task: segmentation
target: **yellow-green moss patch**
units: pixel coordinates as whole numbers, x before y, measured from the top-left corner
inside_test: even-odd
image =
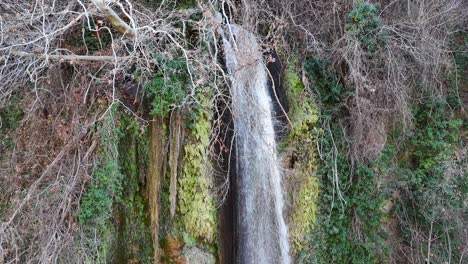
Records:
[[[189,125],[189,132],[185,143],[182,169],[182,173],[178,180],[178,211],[180,214],[180,223],[183,229],[188,232],[194,237],[198,238],[210,243],[215,241],[216,223],[216,208],[214,199],[210,192],[211,172],[207,149],[209,142],[211,127],[210,118],[211,120],[211,106],[203,96],[201,106],[194,109],[192,121]]]

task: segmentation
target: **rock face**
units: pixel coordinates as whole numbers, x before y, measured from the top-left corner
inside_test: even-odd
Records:
[[[215,264],[215,257],[211,254],[201,249],[196,247],[191,246],[189,247],[185,247],[182,253],[183,256],[186,261],[187,264]]]

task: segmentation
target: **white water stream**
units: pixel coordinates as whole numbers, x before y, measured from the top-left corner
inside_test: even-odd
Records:
[[[238,237],[238,263],[245,264],[290,264],[288,232],[283,215],[284,200],[281,184],[281,175],[280,162],[277,157],[274,124],[274,118],[272,114],[272,100],[268,90],[266,68],[263,62],[263,57],[256,39],[253,34],[235,25],[230,25],[226,30],[223,38],[226,64],[231,83],[232,109],[236,140],[238,183]]]

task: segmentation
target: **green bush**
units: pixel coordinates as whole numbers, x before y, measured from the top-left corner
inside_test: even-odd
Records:
[[[350,92],[345,90],[344,86],[340,83],[336,74],[330,71],[330,63],[326,61],[315,58],[308,58],[304,63],[304,68],[307,73],[308,78],[311,82],[314,89],[319,95],[319,103],[323,106],[321,110],[326,112],[323,113],[330,114],[334,111],[337,111],[341,108],[339,107],[347,97],[351,95]]]
[[[15,131],[20,124],[24,114],[21,104],[21,98],[17,96],[13,96],[8,103],[4,108],[0,109],[0,151],[4,147],[8,148],[13,146],[13,138],[11,132]]]
[[[379,14],[380,10],[380,4],[365,3],[361,0],[356,2],[355,8],[346,16],[347,22],[345,26],[345,30],[353,35],[361,44],[364,47],[369,51],[372,52],[376,51],[383,43],[382,37],[378,36],[381,25]]]
[[[419,104],[415,107],[414,133],[408,138],[397,144],[405,146],[395,154],[399,157],[398,166],[393,173],[397,175],[395,184],[401,194],[401,198],[395,201],[396,205],[393,214],[399,218],[399,228],[406,242],[411,241],[413,236],[423,233],[427,236],[430,232],[432,236],[431,249],[435,263],[447,259],[449,254],[456,263],[460,259],[460,253],[455,249],[463,243],[457,233],[463,220],[463,214],[467,214],[466,198],[462,197],[468,197],[468,182],[462,168],[464,160],[455,161],[453,157],[456,148],[460,143],[460,131],[463,126],[463,121],[455,116],[444,100],[438,99],[431,103]],[[428,243],[424,242],[413,246],[420,256],[426,256]],[[446,239],[450,239],[452,251],[445,246]]]
[[[147,129],[134,120],[133,116],[122,114],[120,120],[120,126],[123,134],[119,143],[119,162],[124,179],[122,181],[122,198],[115,202],[114,218],[118,220],[116,226],[117,230],[116,239],[114,239],[113,250],[115,254],[113,263],[127,263],[133,260],[137,260],[143,263],[153,263],[153,246],[150,228],[149,209],[148,200],[146,196],[145,179],[147,172],[149,157],[150,146],[148,140]]]

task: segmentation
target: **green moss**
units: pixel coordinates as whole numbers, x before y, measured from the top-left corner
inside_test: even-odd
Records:
[[[209,144],[211,128],[211,106],[208,102],[207,98],[203,96],[199,96],[203,104],[197,109],[193,110],[198,118],[192,120],[184,149],[182,173],[178,179],[178,212],[180,215],[180,224],[183,230],[189,233],[194,237],[201,239],[206,242],[214,242],[217,228],[216,223],[216,209],[214,199],[210,193],[210,163],[207,156],[207,148]]]
[[[317,219],[317,214],[318,206],[317,206],[319,191],[318,178],[308,175],[305,178],[305,182],[302,183],[293,207],[294,208],[292,214],[290,232],[290,239],[292,243],[292,247],[296,254],[302,251],[308,235],[312,232]]]
[[[119,143],[119,159],[121,166],[121,170],[124,176],[123,183],[122,197],[117,203],[115,215],[117,226],[117,237],[114,242],[114,248],[115,254],[113,263],[126,263],[137,260],[142,263],[152,263],[153,252],[153,248],[149,223],[149,215],[148,202],[145,196],[145,178],[147,171],[149,155],[149,146],[147,133],[147,129],[135,121],[132,116],[122,114],[120,125],[123,135]]]
[[[146,131],[129,116],[120,113],[118,108],[112,108],[95,129],[100,135],[100,144],[97,150],[97,155],[94,167],[93,177],[82,199],[78,215],[80,224],[84,233],[84,246],[90,249],[93,256],[89,263],[126,263],[137,260],[141,263],[152,263],[153,252],[151,236],[149,227],[148,202],[144,195],[144,179],[146,171],[149,152]]]
[[[317,134],[318,110],[313,98],[305,89],[295,69],[295,63],[291,63],[289,67],[286,71],[287,94],[291,107],[289,115],[292,122],[293,127],[287,139],[287,145],[293,149],[293,154],[296,160],[293,165],[293,177],[298,187],[293,190],[292,210],[290,221],[290,238],[292,245],[293,253],[297,254],[306,248],[307,238],[311,233],[316,222],[317,214],[319,192],[318,179],[316,175],[318,161],[317,160],[317,141],[316,136]]]
[[[100,144],[97,149],[97,155],[94,165],[93,177],[82,198],[79,211],[77,212],[81,228],[83,231],[82,243],[90,252],[91,263],[107,263],[112,256],[112,244],[116,231],[116,226],[112,223],[113,215],[113,211],[116,201],[122,198],[122,185],[123,175],[119,164],[118,145],[119,141],[123,135],[118,127],[118,123],[120,115],[117,108],[113,107],[104,117],[102,121],[96,125],[96,131],[100,136]]]

